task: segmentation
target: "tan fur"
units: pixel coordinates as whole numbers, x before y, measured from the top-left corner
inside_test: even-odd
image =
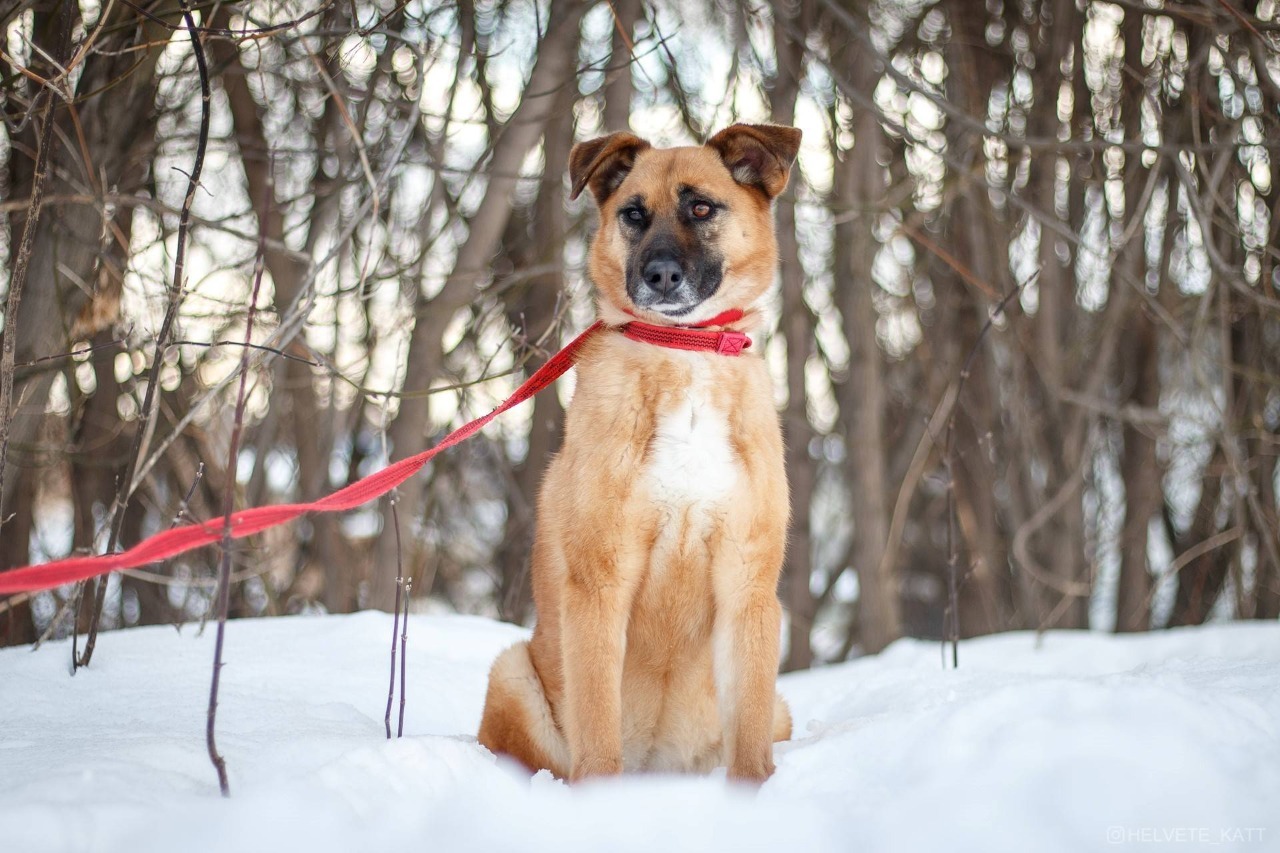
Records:
[[[532,639],[502,653],[493,668],[478,740],[490,749],[572,780],[630,770],[701,772],[725,765],[731,778],[760,782],[773,773],[772,742],[790,738],[791,718],[775,687],[781,607],[776,594],[789,511],[781,435],[759,342],[740,358],[660,348],[608,332],[591,341],[579,362],[576,389],[566,420],[565,444],[546,472],[539,503],[531,572],[538,620]],[[770,200],[784,185],[800,134],[788,128],[734,126],[702,147],[659,150],[626,133],[576,146],[571,165],[575,193],[590,185],[600,206],[601,225],[589,253],[589,272],[598,289],[600,314],[611,325],[625,323],[631,310],[649,322],[672,322],[662,315],[636,310],[625,289],[628,241],[618,225],[618,201],[640,195],[655,217],[674,216],[679,186],[695,187],[726,205],[709,236],[725,263],[721,286],[686,322],[706,319],[735,306],[749,312],[734,328],[749,331],[759,322],[753,307],[771,283],[777,259]],[[727,468],[703,472],[702,483],[670,476],[686,452],[704,453],[679,443],[694,434],[716,451],[722,434]]]

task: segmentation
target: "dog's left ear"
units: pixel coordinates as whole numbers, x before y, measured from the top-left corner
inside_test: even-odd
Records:
[[[787,126],[735,124],[719,132],[707,142],[707,146],[717,151],[737,183],[760,188],[770,200],[780,194],[787,184],[791,167],[797,155],[802,135],[799,129]]]

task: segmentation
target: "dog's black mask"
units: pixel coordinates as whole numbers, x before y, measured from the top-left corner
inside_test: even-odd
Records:
[[[712,248],[724,205],[694,187],[680,186],[674,204],[668,199],[650,201],[637,194],[618,206],[619,228],[629,242],[626,281],[627,295],[637,307],[658,312],[674,318],[684,316],[715,294],[723,279],[723,258]]]

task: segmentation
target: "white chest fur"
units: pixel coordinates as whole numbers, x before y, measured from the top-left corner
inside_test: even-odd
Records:
[[[730,441],[727,413],[714,406],[711,392],[712,372],[703,358],[690,358],[692,365],[692,380],[674,406],[661,413],[648,457],[645,475],[654,501],[676,507],[698,504],[717,504],[731,496],[740,475],[740,465]]]

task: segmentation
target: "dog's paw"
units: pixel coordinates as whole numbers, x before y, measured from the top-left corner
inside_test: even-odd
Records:
[[[761,785],[772,776],[776,768],[771,756],[767,756],[762,759],[758,758],[753,760],[742,758],[735,760],[728,769],[727,778],[730,782],[750,784],[757,787]]]
[[[588,757],[574,762],[570,775],[570,782],[577,782],[592,778],[619,775],[623,768],[621,758]]]

